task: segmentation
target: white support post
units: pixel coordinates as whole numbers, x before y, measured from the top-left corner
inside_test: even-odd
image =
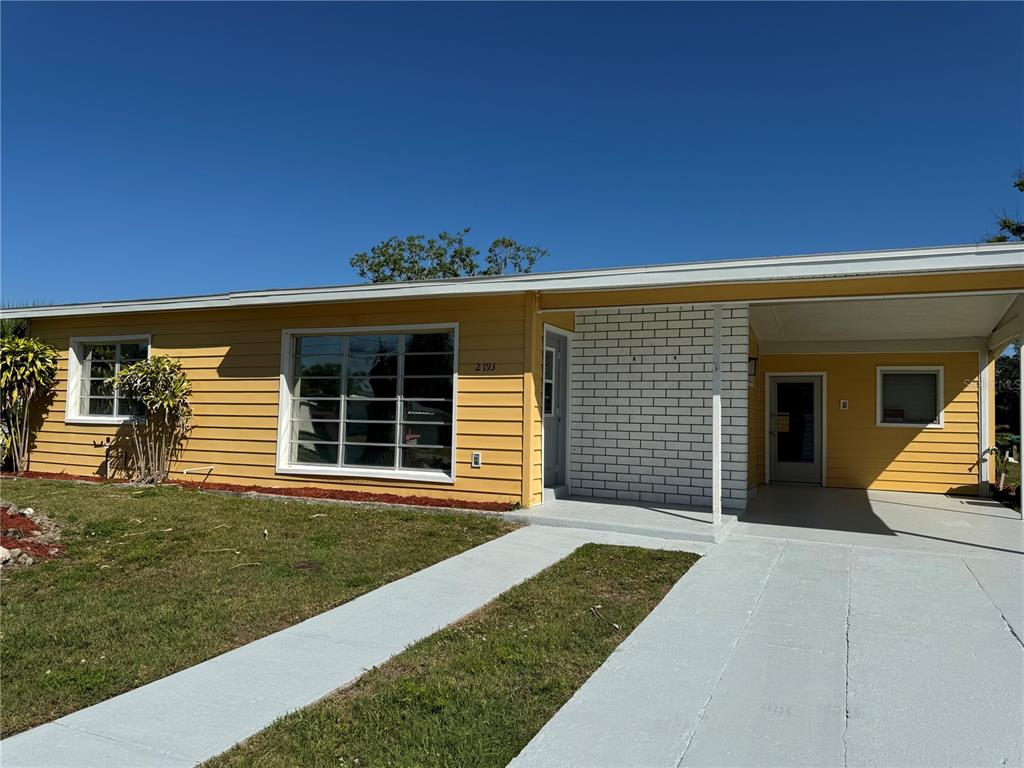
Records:
[[[1024,293],[1018,297],[1017,305],[1018,343],[1021,347],[1020,362],[1018,374],[1018,395],[1021,399],[1019,433],[1021,437],[1018,453],[1018,459],[1021,463],[1022,475],[1024,475]],[[1024,512],[1022,512],[1022,522],[1024,522]],[[1020,490],[1017,497],[1020,498]]]
[[[987,350],[980,350],[979,356],[978,394],[979,412],[979,458],[978,467],[980,496],[985,497],[989,496],[989,463],[988,444],[990,408],[994,407],[989,401],[988,367],[989,363],[989,354]]]
[[[713,365],[712,388],[712,502],[713,524],[718,527],[722,522],[722,416],[721,393],[721,354],[722,308],[719,304],[713,307]]]

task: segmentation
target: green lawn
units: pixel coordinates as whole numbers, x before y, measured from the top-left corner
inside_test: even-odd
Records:
[[[691,554],[589,544],[532,579],[506,593],[470,617],[426,639],[361,677],[354,685],[281,720],[243,744],[209,762],[207,766],[326,766],[358,768],[405,766],[504,767],[651,610],[698,557]]]
[[[5,736],[113,696],[290,625],[514,529],[496,516],[452,514],[230,497],[170,488],[144,489],[43,480],[3,480],[1,498],[46,514],[62,525],[65,556],[22,570],[4,570],[0,592],[0,691],[0,730]],[[320,561],[319,570],[295,570],[291,564],[304,560]]]

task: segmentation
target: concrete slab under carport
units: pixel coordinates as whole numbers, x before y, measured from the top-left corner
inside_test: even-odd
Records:
[[[1024,529],[1020,513],[993,500],[971,496],[830,488],[806,485],[773,485],[758,486],[734,532],[741,535],[904,549],[916,549],[948,554],[978,555],[987,553],[1019,555],[1024,553]]]

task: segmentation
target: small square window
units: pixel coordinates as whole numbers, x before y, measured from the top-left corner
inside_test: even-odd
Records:
[[[72,338],[69,353],[69,371],[67,409],[66,418],[70,420],[91,421],[103,423],[121,423],[142,415],[140,404],[123,396],[108,381],[123,368],[148,358],[150,345],[149,337],[125,337],[121,338]]]
[[[877,371],[877,425],[937,428],[942,426],[943,409],[942,398],[942,369],[938,367],[919,367],[889,368],[879,367]]]

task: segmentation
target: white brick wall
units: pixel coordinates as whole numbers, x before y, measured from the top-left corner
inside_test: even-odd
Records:
[[[578,311],[572,348],[571,415],[571,492],[577,495],[702,506],[710,506],[712,474],[711,437],[713,342],[712,308],[705,306],[673,305]],[[739,509],[745,505],[747,454],[747,370],[748,314],[746,307],[722,309],[722,355],[723,507]]]

